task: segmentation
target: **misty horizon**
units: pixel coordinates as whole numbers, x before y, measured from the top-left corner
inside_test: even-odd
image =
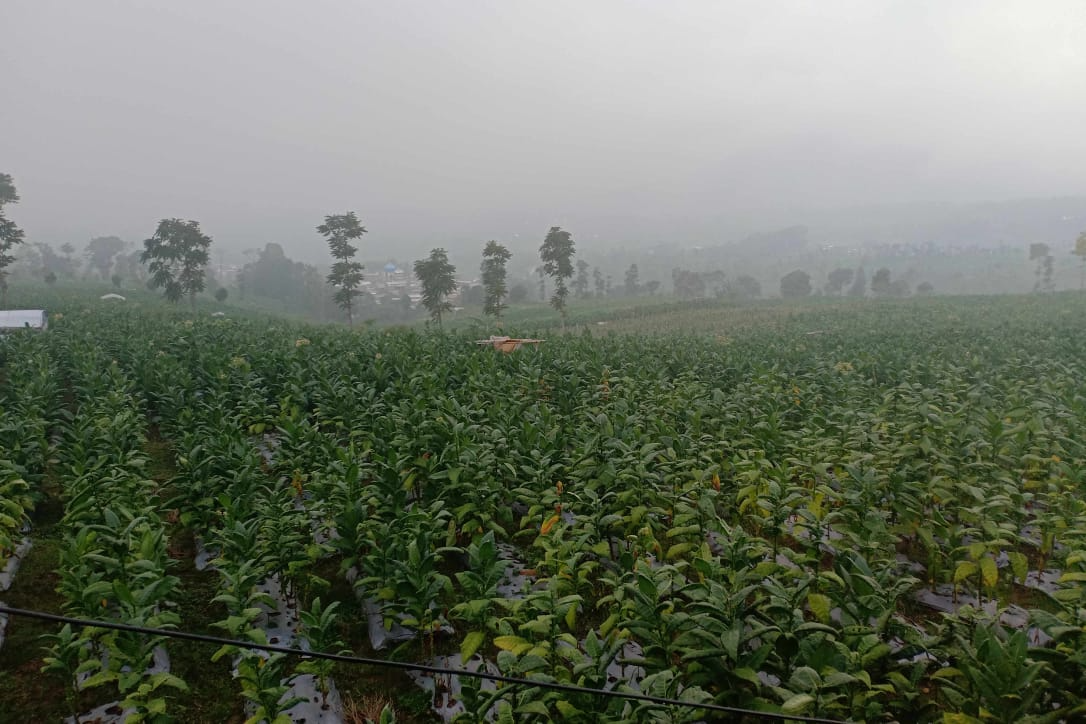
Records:
[[[1068,228],[1086,225],[1086,170],[1072,162],[1086,152],[1086,6],[1075,3],[989,3],[836,3],[829,7],[789,3],[779,8],[698,3],[668,6],[645,3],[364,4],[203,3],[156,7],[130,1],[90,5],[15,0],[4,12],[8,32],[0,56],[8,72],[0,158],[23,198],[11,212],[33,242],[81,244],[94,236],[115,235],[137,243],[151,234],[160,217],[195,219],[230,255],[274,241],[303,262],[323,263],[328,255],[315,229],[325,215],[355,210],[368,229],[362,256],[416,258],[435,245],[468,254],[491,238],[534,250],[552,224],[571,230],[581,252],[628,246],[724,244],[760,231],[800,224],[837,229],[858,209],[971,205],[1022,199],[1070,199]]]

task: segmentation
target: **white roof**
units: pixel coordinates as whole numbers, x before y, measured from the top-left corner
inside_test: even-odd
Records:
[[[44,329],[47,324],[47,318],[45,310],[0,310],[0,329],[12,329],[29,327],[35,329]]]

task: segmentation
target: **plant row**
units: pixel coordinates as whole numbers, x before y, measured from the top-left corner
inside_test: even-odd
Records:
[[[496,355],[456,336],[408,332],[356,335],[346,331],[119,311],[99,341],[150,402],[177,454],[183,520],[220,556],[223,580],[247,563],[254,569],[232,605],[239,636],[259,627],[267,601],[245,602],[270,577],[307,603],[324,591],[320,562],[330,551],[380,611],[386,628],[405,627],[417,633],[404,652],[424,657],[456,647],[465,660],[482,655],[502,672],[593,686],[614,686],[751,708],[864,719],[932,719],[947,711],[974,718],[1072,717],[1083,705],[1082,634],[1085,396],[1081,325],[1051,302],[992,321],[979,306],[879,307],[888,324],[875,328],[870,315],[823,310],[726,338],[567,337],[523,354]],[[486,692],[467,686],[461,694],[468,720],[492,713],[525,721],[562,717],[599,721],[651,716],[668,721],[701,715],[514,688]],[[1024,585],[1043,576],[1055,583],[1050,594]],[[946,593],[946,611],[931,611],[924,602]],[[512,568],[522,587],[507,589]]]
[[[179,579],[168,572],[172,562],[167,553],[168,537],[157,485],[148,477],[143,400],[119,365],[87,335],[53,337],[74,398],[75,411],[69,412],[58,454],[65,509],[60,525],[63,537],[57,574],[66,614],[153,628],[174,628],[181,620],[174,609]],[[53,639],[45,669],[61,675],[67,683],[69,701],[78,717],[81,691],[97,690],[96,699],[115,699],[130,721],[166,719],[168,690],[185,690],[185,683],[170,673],[163,639],[126,631],[86,628],[74,631],[67,624]]]

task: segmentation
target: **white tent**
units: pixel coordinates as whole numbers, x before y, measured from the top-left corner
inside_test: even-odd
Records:
[[[127,299],[123,296],[115,293],[108,293],[100,297],[101,300],[119,300],[124,301]]]
[[[38,310],[0,310],[0,332],[18,329],[28,329],[43,330],[47,328],[48,320],[46,310],[36,309]]]

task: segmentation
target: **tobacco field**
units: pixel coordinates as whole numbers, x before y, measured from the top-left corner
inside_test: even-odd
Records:
[[[191,630],[243,640],[441,665],[765,711],[857,721],[1074,721],[1086,716],[1086,300],[1076,293],[1030,297],[910,300],[754,310],[756,323],[725,327],[702,305],[680,322],[671,308],[659,328],[682,327],[682,334],[535,330],[547,342],[506,356],[476,345],[468,332],[352,330],[265,319],[220,317],[151,305],[108,306],[73,299],[53,311],[50,331],[0,337],[0,566],[9,566],[0,600],[76,617]],[[365,721],[710,721],[717,715],[703,710],[451,677],[376,673],[329,662],[92,628],[38,624],[11,617],[0,653],[0,721],[26,721],[98,713],[108,720]],[[357,703],[376,687],[388,693],[384,712],[360,713]]]

